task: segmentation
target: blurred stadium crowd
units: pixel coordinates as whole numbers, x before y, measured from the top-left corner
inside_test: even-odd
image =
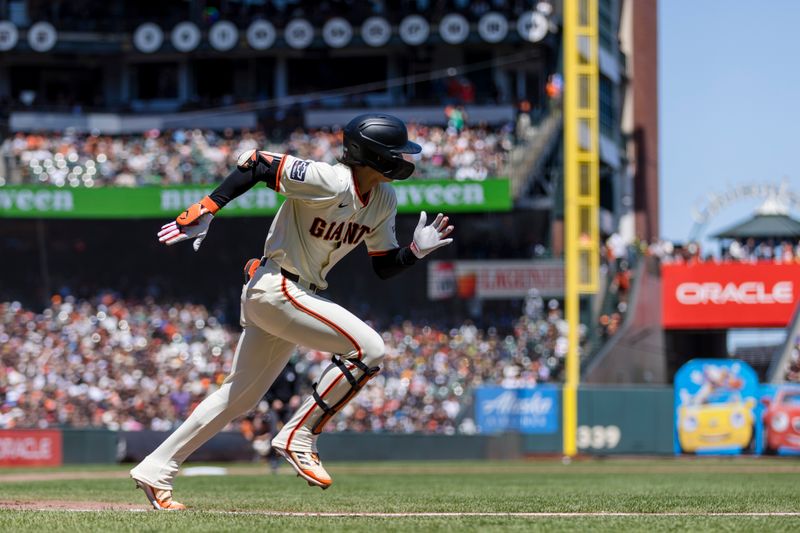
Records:
[[[0,428],[43,427],[103,427],[115,430],[169,430],[182,421],[209,392],[220,385],[230,370],[239,332],[220,323],[205,306],[186,303],[159,304],[152,301],[134,301],[103,294],[90,301],[55,296],[46,310],[38,314],[17,303],[0,303]],[[566,325],[557,300],[546,303],[531,304],[506,335],[492,328],[484,331],[467,321],[445,330],[404,322],[381,331],[388,350],[382,371],[333,423],[337,430],[447,433],[476,431],[469,411],[470,389],[487,383],[521,388],[558,377],[566,350]],[[322,369],[330,363],[330,354],[299,349],[288,367],[249,420],[260,417],[286,420]]]
[[[699,242],[690,242],[684,245],[677,246],[673,243],[668,241],[659,241],[650,245],[648,249],[649,254],[657,258],[664,263],[687,263],[713,261],[720,262],[756,262],[760,261],[791,262],[800,261],[800,241],[773,239],[759,239],[750,238],[746,239],[730,239],[725,246],[721,247],[720,253],[704,252]]]
[[[124,186],[198,184],[214,183],[225,177],[235,165],[237,156],[248,149],[259,149],[295,155],[302,158],[334,163],[341,154],[341,131],[334,129],[308,130],[298,129],[290,132],[283,141],[273,141],[262,131],[223,131],[178,129],[170,131],[151,130],[140,135],[112,136],[71,132],[49,133],[19,133],[5,140],[0,149],[0,156],[10,183],[35,183],[62,186]],[[513,125],[492,128],[483,126],[471,127],[460,123],[442,127],[413,124],[409,126],[409,137],[422,146],[422,153],[416,156],[416,178],[482,179],[503,175],[508,155],[514,144]]]

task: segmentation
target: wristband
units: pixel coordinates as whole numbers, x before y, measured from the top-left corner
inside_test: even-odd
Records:
[[[205,196],[200,202],[200,206],[201,205],[208,210],[211,214],[215,214],[220,208],[214,200],[212,200],[209,196]]]

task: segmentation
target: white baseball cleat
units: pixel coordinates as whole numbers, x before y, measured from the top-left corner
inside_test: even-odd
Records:
[[[149,502],[156,510],[165,511],[185,510],[187,506],[172,499],[172,490],[160,489],[153,487],[146,483],[135,479],[136,487],[143,490]]]
[[[332,485],[332,480],[330,476],[322,465],[318,454],[313,452],[299,452],[273,447],[276,452],[285,458],[296,471],[298,475],[306,480],[310,486],[317,486],[326,489]]]

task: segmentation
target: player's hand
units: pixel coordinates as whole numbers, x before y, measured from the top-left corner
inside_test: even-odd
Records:
[[[158,233],[159,242],[171,245],[190,239],[194,239],[193,247],[196,252],[205,238],[214,215],[219,209],[215,202],[206,196],[199,202],[192,205],[177,217],[175,221],[165,224]]]
[[[420,218],[414,233],[411,249],[415,256],[420,259],[437,249],[452,243],[453,239],[448,237],[454,229],[454,226],[448,224],[449,218],[440,213],[436,217],[432,224],[426,226],[427,216],[424,210],[420,214]]]

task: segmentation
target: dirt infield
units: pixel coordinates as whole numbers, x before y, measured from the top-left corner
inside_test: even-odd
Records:
[[[5,510],[26,511],[143,511],[147,509],[144,505],[102,502],[58,500],[30,501],[14,500],[16,501],[0,501],[0,509]]]
[[[51,472],[20,472],[22,471],[0,475],[0,479],[3,483],[10,482],[45,481],[67,480],[100,479],[121,479],[129,477],[128,472],[122,471],[97,471],[91,472],[69,471],[59,472],[55,471]]]

